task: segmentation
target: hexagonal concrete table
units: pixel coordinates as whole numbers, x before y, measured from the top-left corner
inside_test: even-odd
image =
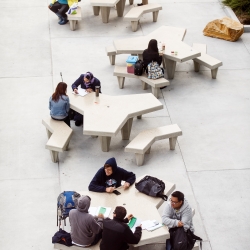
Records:
[[[88,191],[80,191],[79,193],[82,195],[88,195],[91,199],[91,206],[97,207],[98,206],[111,207],[113,212],[116,206],[122,206],[126,208],[128,214],[132,213],[136,217],[142,220],[155,220],[161,223],[161,216],[157,209],[163,204],[164,200],[160,198],[156,197],[151,197],[140,192],[135,188],[135,185],[133,185],[127,190],[123,190],[122,186],[117,189],[122,195],[116,195],[112,193],[99,193]],[[144,245],[152,243],[158,243],[165,242],[169,237],[168,227],[164,226],[154,231],[150,232],[146,230],[142,230],[142,236],[140,241],[135,247]],[[165,181],[165,193],[168,197],[175,189],[175,184]],[[141,180],[145,176],[137,178],[137,181]],[[108,217],[112,218],[111,213]]]
[[[141,94],[117,96],[111,96],[103,94],[99,94],[99,97],[96,97],[95,93],[88,94],[83,97],[70,92],[68,95],[70,99],[70,107],[84,116],[83,134],[95,136],[100,136],[102,152],[109,152],[111,137],[117,134],[121,129],[122,139],[125,140],[129,140],[131,129],[134,116],[139,118],[144,114],[158,110],[163,109],[162,103],[154,97],[154,95],[150,93],[146,94]]]

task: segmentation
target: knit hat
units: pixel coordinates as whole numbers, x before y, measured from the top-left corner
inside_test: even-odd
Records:
[[[81,196],[75,203],[77,204],[75,204],[78,211],[88,213],[88,212],[90,205],[91,198],[88,196]]]

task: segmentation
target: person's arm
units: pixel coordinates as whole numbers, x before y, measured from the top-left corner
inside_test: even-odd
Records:
[[[124,169],[120,168],[118,169],[121,171],[122,175],[122,180],[128,183],[130,184],[128,185],[131,185],[135,182],[136,178],[135,174],[133,172],[129,172]]]
[[[75,88],[77,90],[79,85],[83,82],[84,75],[80,75],[80,76],[72,85],[72,89],[75,93]]]
[[[91,216],[92,218],[90,221],[90,225],[89,223],[91,231],[95,234],[97,234],[101,231],[99,230],[102,230],[103,219],[99,218],[98,217],[98,221],[95,220],[93,216]]]
[[[98,171],[93,178],[88,187],[89,191],[100,192],[106,192],[106,190],[105,183],[102,183],[102,173],[103,169],[102,168],[98,170]]]
[[[173,212],[171,207],[170,204],[167,203],[163,212],[162,219],[162,223],[165,225],[169,228],[177,227],[178,225],[179,220],[170,218],[173,216]]]
[[[52,105],[51,104],[52,98],[50,96],[49,103],[49,108],[51,111]]]
[[[68,114],[69,112],[70,106],[69,99],[70,98],[66,97],[66,110]]]
[[[133,233],[128,226],[127,227],[124,233],[124,241],[129,244],[138,244],[141,238],[142,233],[142,229],[141,226],[136,227],[135,232]]]
[[[192,210],[189,206],[188,208],[184,210],[182,214],[181,221],[183,224],[184,230],[186,231],[190,228],[192,220]]]

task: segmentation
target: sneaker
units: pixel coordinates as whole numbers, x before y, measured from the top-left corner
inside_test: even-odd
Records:
[[[138,6],[142,6],[144,4],[142,3],[138,4],[136,5]]]
[[[62,25],[67,24],[68,20],[64,18],[63,17],[62,21],[59,22],[59,25]]]
[[[75,126],[81,126],[82,124],[82,122],[78,120],[79,121],[75,121]]]

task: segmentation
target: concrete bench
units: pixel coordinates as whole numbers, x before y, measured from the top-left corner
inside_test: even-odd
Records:
[[[50,117],[45,117],[47,118],[42,119],[42,123],[46,128],[48,139],[49,139],[45,147],[45,148],[50,150],[51,158],[54,163],[58,162],[58,153],[61,152],[66,151],[68,148],[69,142],[72,135],[73,130],[64,122],[62,121],[58,121],[54,120]]]
[[[113,65],[115,64],[115,59],[117,52],[116,54],[116,50],[114,46],[112,45],[108,46],[106,48],[107,55],[108,55],[110,60],[110,64]]]
[[[148,5],[144,5],[131,8],[129,12],[124,16],[124,20],[132,21],[131,22],[132,30],[133,32],[137,31],[138,28],[138,24],[140,19],[143,14],[152,12],[153,14],[153,22],[157,22],[157,21],[159,10],[162,10],[162,6],[159,4],[146,4]]]
[[[100,241],[99,243],[93,246],[89,247],[82,247],[74,245],[70,247],[66,246],[62,244],[56,243],[54,245],[54,249],[65,250],[84,250],[82,249],[87,250],[98,250],[101,248],[99,247]]]
[[[117,77],[120,89],[123,89],[125,80],[125,77],[132,78],[136,78],[141,80],[143,89],[146,90],[149,84],[152,88],[152,92],[153,94],[157,99],[159,96],[160,88],[166,86],[167,86],[170,84],[168,80],[164,78],[154,79],[156,80],[150,79],[148,79],[147,74],[144,73],[142,76],[138,76],[130,73],[127,73],[127,68],[125,67],[119,66],[115,66],[114,72],[113,75]]]
[[[169,138],[170,147],[171,151],[175,149],[176,141],[178,136],[182,135],[182,131],[181,130],[176,123],[172,125],[170,125],[156,128],[143,131],[136,136],[125,148],[125,152],[130,152],[135,153],[136,160],[136,164],[139,166],[143,165],[145,153],[149,155],[152,144],[156,141]]]
[[[70,28],[73,32],[76,28],[76,25],[78,21],[82,19],[81,11],[81,7],[78,6],[77,9],[77,13],[75,14],[67,14],[68,19],[70,24]]]
[[[206,54],[206,44],[202,44],[194,43],[193,46],[194,49],[200,52],[201,52],[201,56],[194,59],[193,58],[195,72],[199,72],[200,69],[200,65],[203,65],[208,68],[211,69],[211,74],[213,79],[216,79],[217,74],[218,70],[219,67],[222,66],[222,62],[219,60],[213,57]]]

